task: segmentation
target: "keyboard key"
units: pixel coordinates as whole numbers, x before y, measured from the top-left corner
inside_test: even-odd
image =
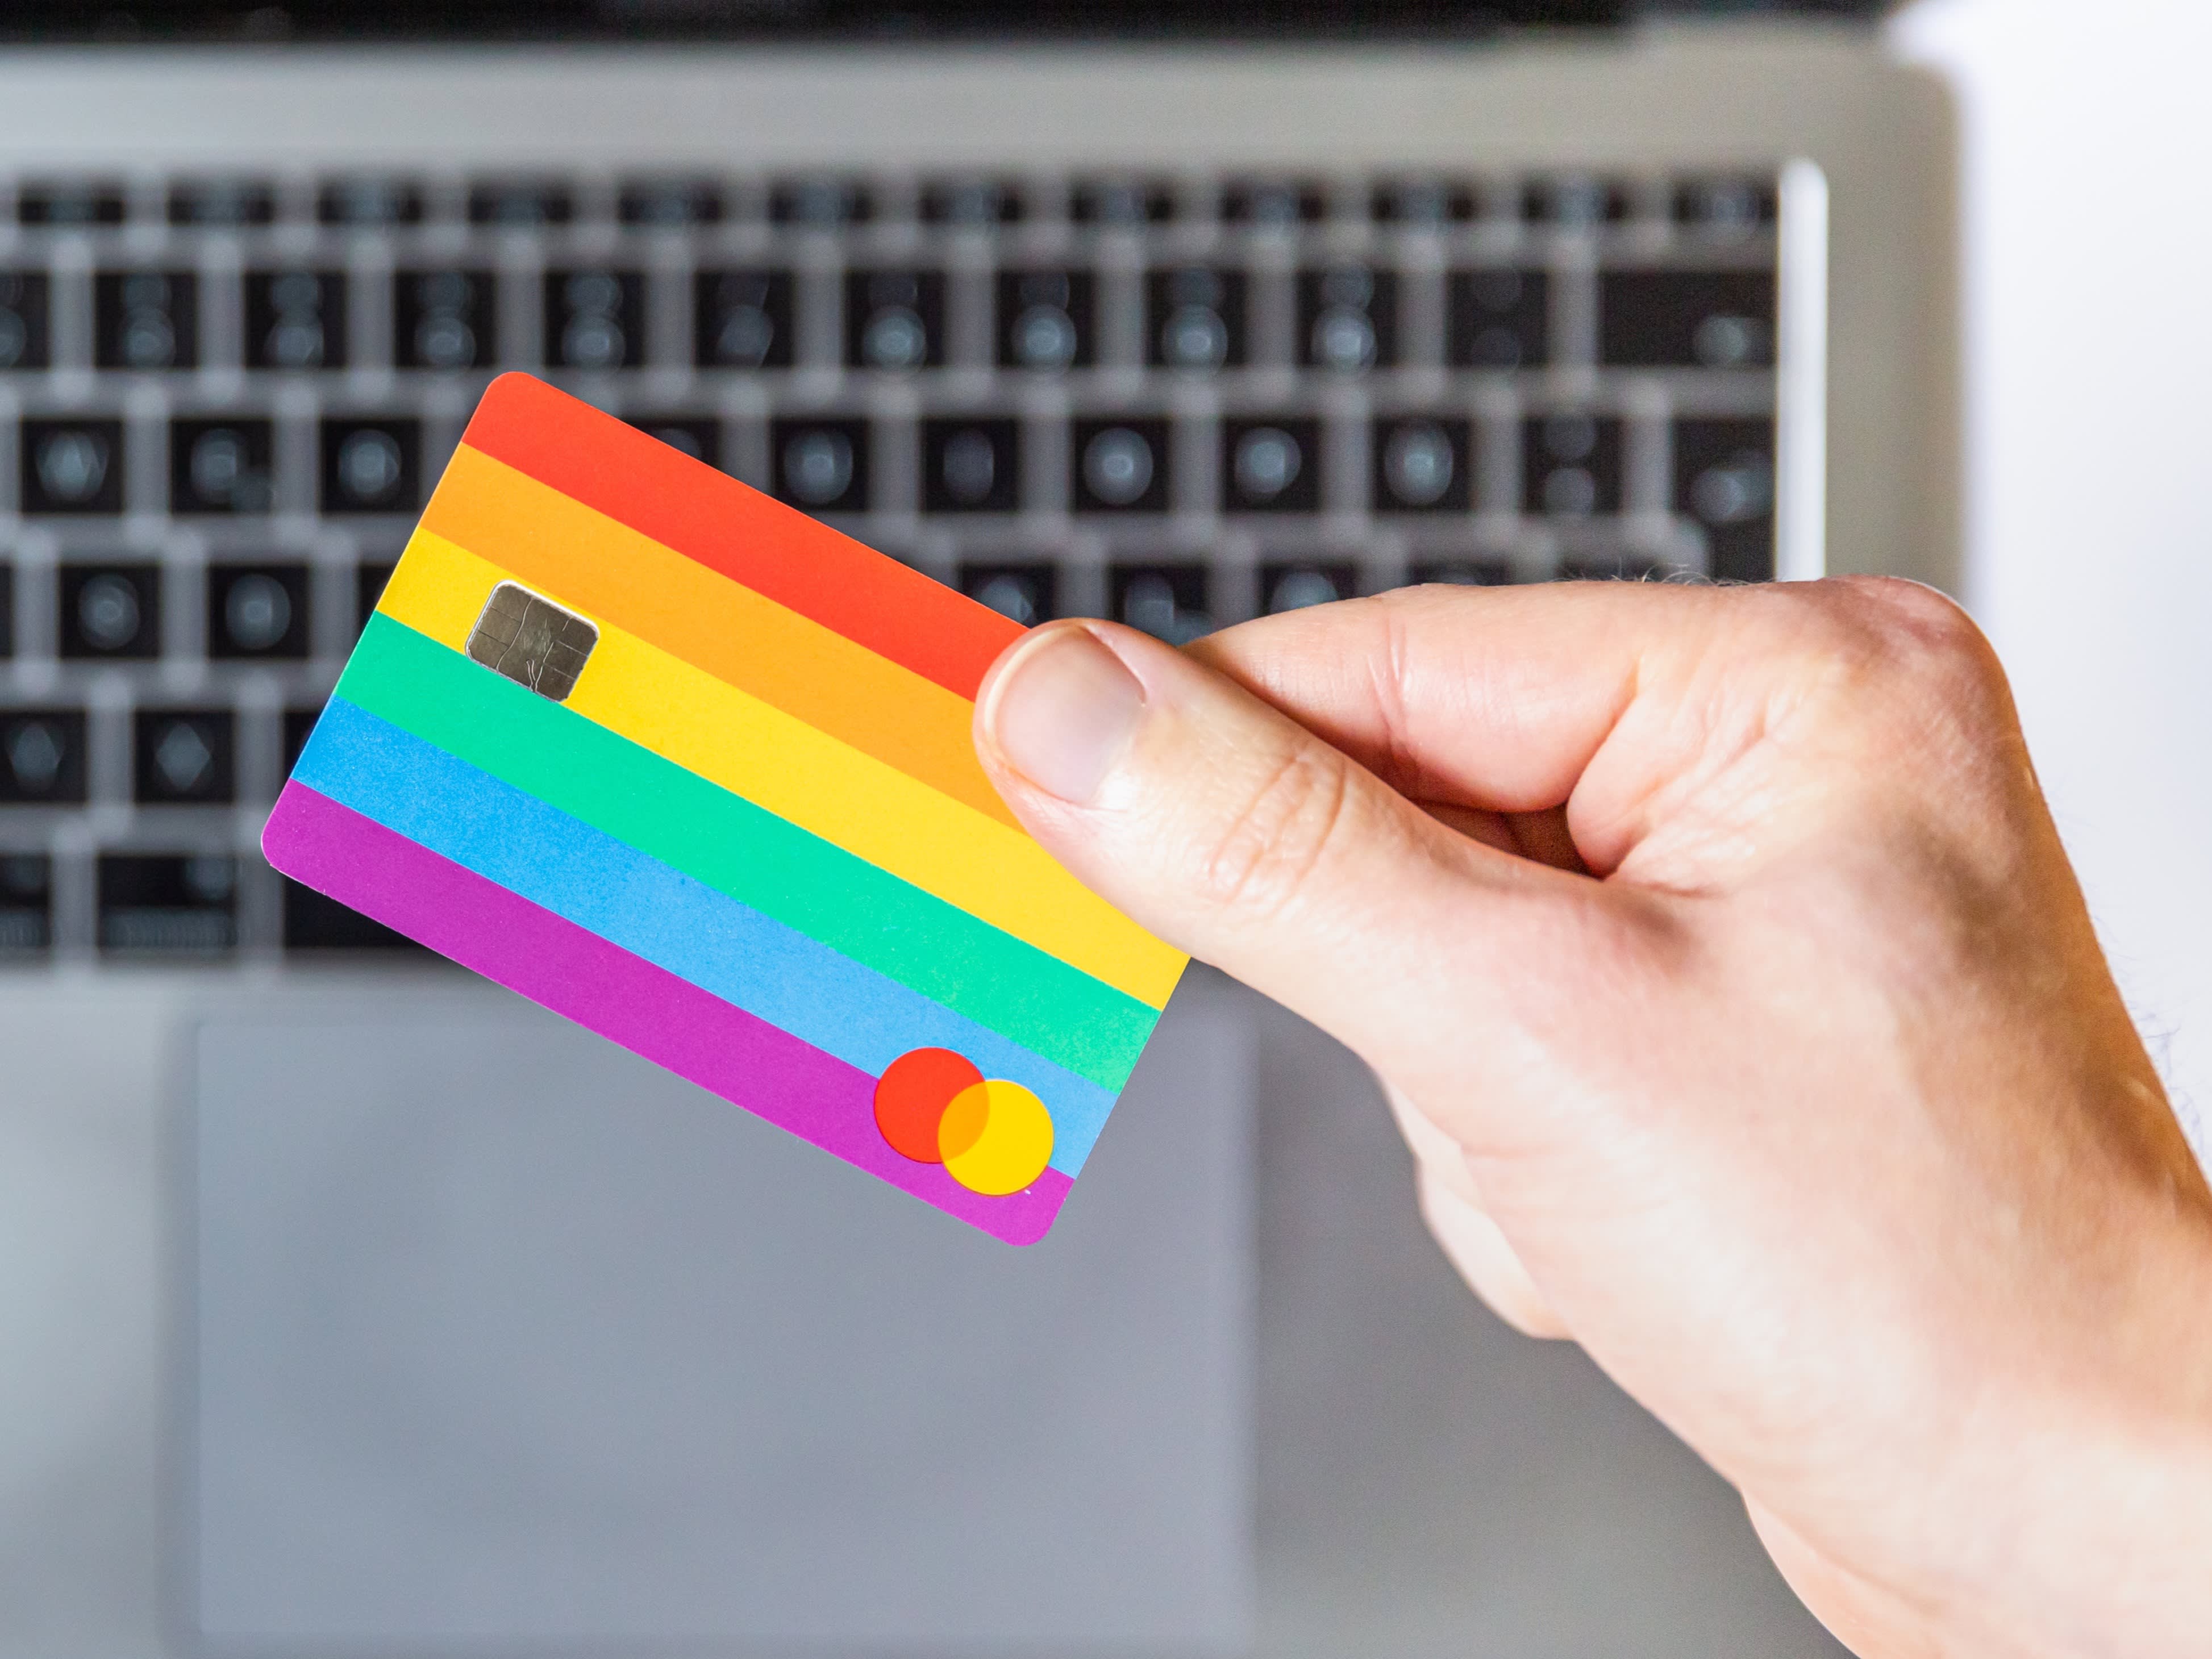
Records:
[[[1115,618],[1175,645],[1183,645],[1213,630],[1209,605],[1209,571],[1206,565],[1195,563],[1157,564],[1115,564],[1109,570],[1110,599]]]
[[[670,228],[718,222],[725,216],[720,193],[712,184],[699,180],[661,179],[633,181],[622,186],[617,209],[622,223],[643,228]]]
[[[346,278],[339,270],[249,270],[245,278],[245,356],[248,367],[260,369],[302,370],[343,368],[347,362]]]
[[[482,182],[471,188],[468,214],[472,224],[507,228],[524,228],[567,224],[574,218],[574,197],[566,187],[554,183],[517,180]]]
[[[1233,183],[1224,191],[1221,210],[1226,222],[1262,228],[1282,228],[1321,222],[1327,215],[1327,196],[1320,185],[1311,181],[1284,180],[1253,180]]]
[[[59,655],[65,659],[150,659],[160,651],[160,589],[158,567],[149,563],[64,564],[59,572],[58,619]]]
[[[105,854],[99,858],[96,872],[100,945],[104,951],[129,954],[209,955],[228,951],[236,943],[237,860],[226,855]]]
[[[272,425],[269,420],[173,420],[170,425],[170,509],[174,514],[260,514],[269,513],[272,505]]]
[[[923,190],[920,216],[925,222],[974,229],[1018,222],[1023,218],[1023,204],[1019,191],[1005,182],[989,179],[962,179],[934,182]]]
[[[24,420],[20,434],[20,501],[24,514],[116,515],[123,510],[122,422],[113,419]]]
[[[1437,179],[1407,179],[1378,185],[1370,195],[1370,213],[1378,221],[1413,228],[1438,228],[1469,222],[1478,217],[1480,203],[1477,191],[1470,183]]]
[[[941,270],[859,270],[848,272],[845,282],[846,366],[901,373],[943,364],[945,282]]]
[[[106,181],[80,180],[27,183],[18,189],[17,214],[19,222],[27,226],[72,227],[119,226],[125,220],[125,199],[121,185]]]
[[[1223,468],[1221,497],[1224,512],[1313,512],[1318,507],[1321,461],[1319,422],[1312,418],[1276,422],[1235,421],[1224,422],[1222,441]]]
[[[1584,228],[1623,222],[1631,216],[1632,204],[1626,189],[1615,182],[1572,177],[1531,182],[1522,192],[1522,211],[1524,220],[1571,228]]]
[[[366,626],[369,617],[374,611],[396,567],[396,561],[367,561],[357,564],[356,575],[356,632]]]
[[[1676,505],[1704,527],[1710,550],[1709,574],[1720,580],[1753,581],[1771,580],[1774,574],[1775,485],[1773,422],[1763,419],[1686,420],[1676,423],[1674,434],[1674,481]]]
[[[18,853],[0,855],[0,952],[36,952],[49,949],[52,942],[51,910],[52,862],[49,855]]]
[[[1071,428],[1071,500],[1076,512],[1164,512],[1169,505],[1168,472],[1170,427],[1164,419],[1077,421]]]
[[[999,272],[996,285],[999,365],[1046,373],[1091,366],[1096,361],[1096,283],[1092,272],[1055,269]]]
[[[489,366],[496,348],[495,316],[496,280],[489,270],[405,270],[394,274],[394,351],[399,367],[452,372]]]
[[[1447,351],[1454,366],[1504,369],[1539,367],[1548,362],[1548,277],[1542,270],[1489,268],[1452,271],[1447,283]]]
[[[284,767],[287,775],[295,767],[320,715],[320,708],[289,708],[283,715],[283,737]]]
[[[1695,233],[1717,240],[1739,240],[1777,222],[1778,193],[1771,179],[1723,178],[1686,181],[1676,186],[1671,204],[1675,222]]]
[[[427,960],[440,960],[415,941],[317,891],[283,877],[282,918],[283,945],[288,951],[370,951],[419,955]]]
[[[234,799],[234,716],[228,710],[141,710],[134,715],[134,799],[144,804],[222,804]]]
[[[1019,505],[1018,425],[1012,419],[944,419],[925,422],[922,428],[924,507],[930,513],[1012,512]]]
[[[1033,626],[1057,616],[1057,569],[1049,563],[962,563],[957,578],[962,592],[1024,626]]]
[[[1667,270],[1617,270],[1602,272],[1600,279],[1601,360],[1607,364],[1630,367],[1756,368],[1773,364],[1777,280],[1771,270],[1707,271]]]
[[[1500,558],[1453,558],[1441,560],[1415,561],[1409,568],[1409,580],[1415,584],[1439,584],[1455,586],[1506,586],[1513,581],[1511,566]]]
[[[1072,216],[1076,223],[1111,228],[1131,229],[1166,222],[1176,216],[1176,206],[1173,188],[1162,180],[1092,180],[1077,185],[1072,201]]]
[[[0,270],[0,369],[38,370],[49,367],[51,361],[49,277],[43,272]]]
[[[792,275],[787,270],[742,270],[699,272],[695,279],[695,355],[698,368],[783,368],[793,366],[795,339]]]
[[[420,423],[413,419],[325,419],[320,424],[321,485],[320,510],[325,514],[410,513],[419,508]]]
[[[411,181],[386,178],[357,178],[328,181],[318,191],[317,217],[325,225],[372,228],[420,223],[424,215],[423,196],[419,186]]]
[[[208,572],[207,653],[215,659],[303,659],[309,652],[309,589],[307,568],[299,563],[215,564]]]
[[[1188,267],[1149,272],[1146,278],[1147,361],[1155,366],[1202,372],[1241,365],[1246,361],[1245,317],[1246,279],[1243,271]]]
[[[544,276],[544,361],[552,367],[603,371],[636,367],[644,362],[644,281],[639,271],[550,270]]]
[[[1409,417],[1379,422],[1374,430],[1372,501],[1376,512],[1465,512],[1471,500],[1471,424],[1468,420]]]
[[[714,419],[680,416],[631,417],[629,423],[699,461],[718,468],[720,464],[720,424]]]
[[[1619,419],[1562,413],[1523,422],[1524,512],[1571,518],[1620,511],[1622,499],[1622,432]]]
[[[269,224],[275,218],[275,195],[272,186],[265,181],[232,179],[191,181],[171,185],[166,210],[168,222],[173,226],[238,227]]]
[[[1350,372],[1396,362],[1396,275],[1355,264],[1301,271],[1297,277],[1297,360],[1305,366]]]
[[[866,510],[868,477],[866,424],[859,420],[790,420],[774,421],[770,428],[773,494],[779,499],[811,512],[859,512]]]
[[[81,709],[34,708],[0,711],[0,805],[82,805],[87,799],[87,720]]]
[[[779,182],[770,189],[769,213],[772,222],[814,229],[830,229],[848,224],[865,222],[874,217],[872,199],[862,187],[852,180],[830,178],[814,178]]]
[[[197,365],[197,276],[188,270],[100,271],[94,278],[94,361],[100,368],[149,371],[194,368]]]
[[[1261,592],[1267,614],[1276,614],[1352,598],[1358,592],[1357,567],[1348,562],[1264,562],[1261,568]]]

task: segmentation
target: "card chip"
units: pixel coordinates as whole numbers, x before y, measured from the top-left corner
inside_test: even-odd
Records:
[[[567,700],[599,639],[596,626],[511,582],[502,582],[495,589],[471,631],[466,647],[469,658],[558,703]]]

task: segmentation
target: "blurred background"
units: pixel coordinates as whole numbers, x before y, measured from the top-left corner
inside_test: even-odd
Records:
[[[1110,613],[1167,636],[1407,581],[1893,570],[1959,592],[1996,639],[2115,965],[2193,1127],[2209,1067],[2198,848],[2212,828],[2200,615],[2212,558],[2205,218],[2194,206],[2212,21],[2185,0],[1929,0],[1917,6],[1554,3],[1063,7],[617,0],[595,5],[0,7],[0,1659],[250,1654],[1790,1656],[1838,1653],[1766,1565],[1732,1492],[1571,1348],[1518,1339],[1473,1302],[1419,1231],[1407,1161],[1364,1069],[1324,1036],[1202,969],[1184,986],[1052,1239],[1009,1251],[276,878],[255,854],[259,823],[483,382],[525,366],[1019,618]]]

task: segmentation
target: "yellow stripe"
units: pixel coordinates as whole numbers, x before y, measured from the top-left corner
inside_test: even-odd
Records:
[[[1032,839],[618,628],[580,605],[572,607],[600,627],[600,638],[565,707],[1154,1007],[1163,1007],[1187,959],[1083,887]],[[518,577],[433,533],[418,530],[387,586],[378,610],[457,651],[465,651],[468,634],[495,586]]]

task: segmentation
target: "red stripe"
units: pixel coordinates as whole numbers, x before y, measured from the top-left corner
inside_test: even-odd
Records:
[[[530,375],[509,372],[491,383],[463,436],[463,442],[971,700],[992,660],[1024,630],[1016,623]]]

